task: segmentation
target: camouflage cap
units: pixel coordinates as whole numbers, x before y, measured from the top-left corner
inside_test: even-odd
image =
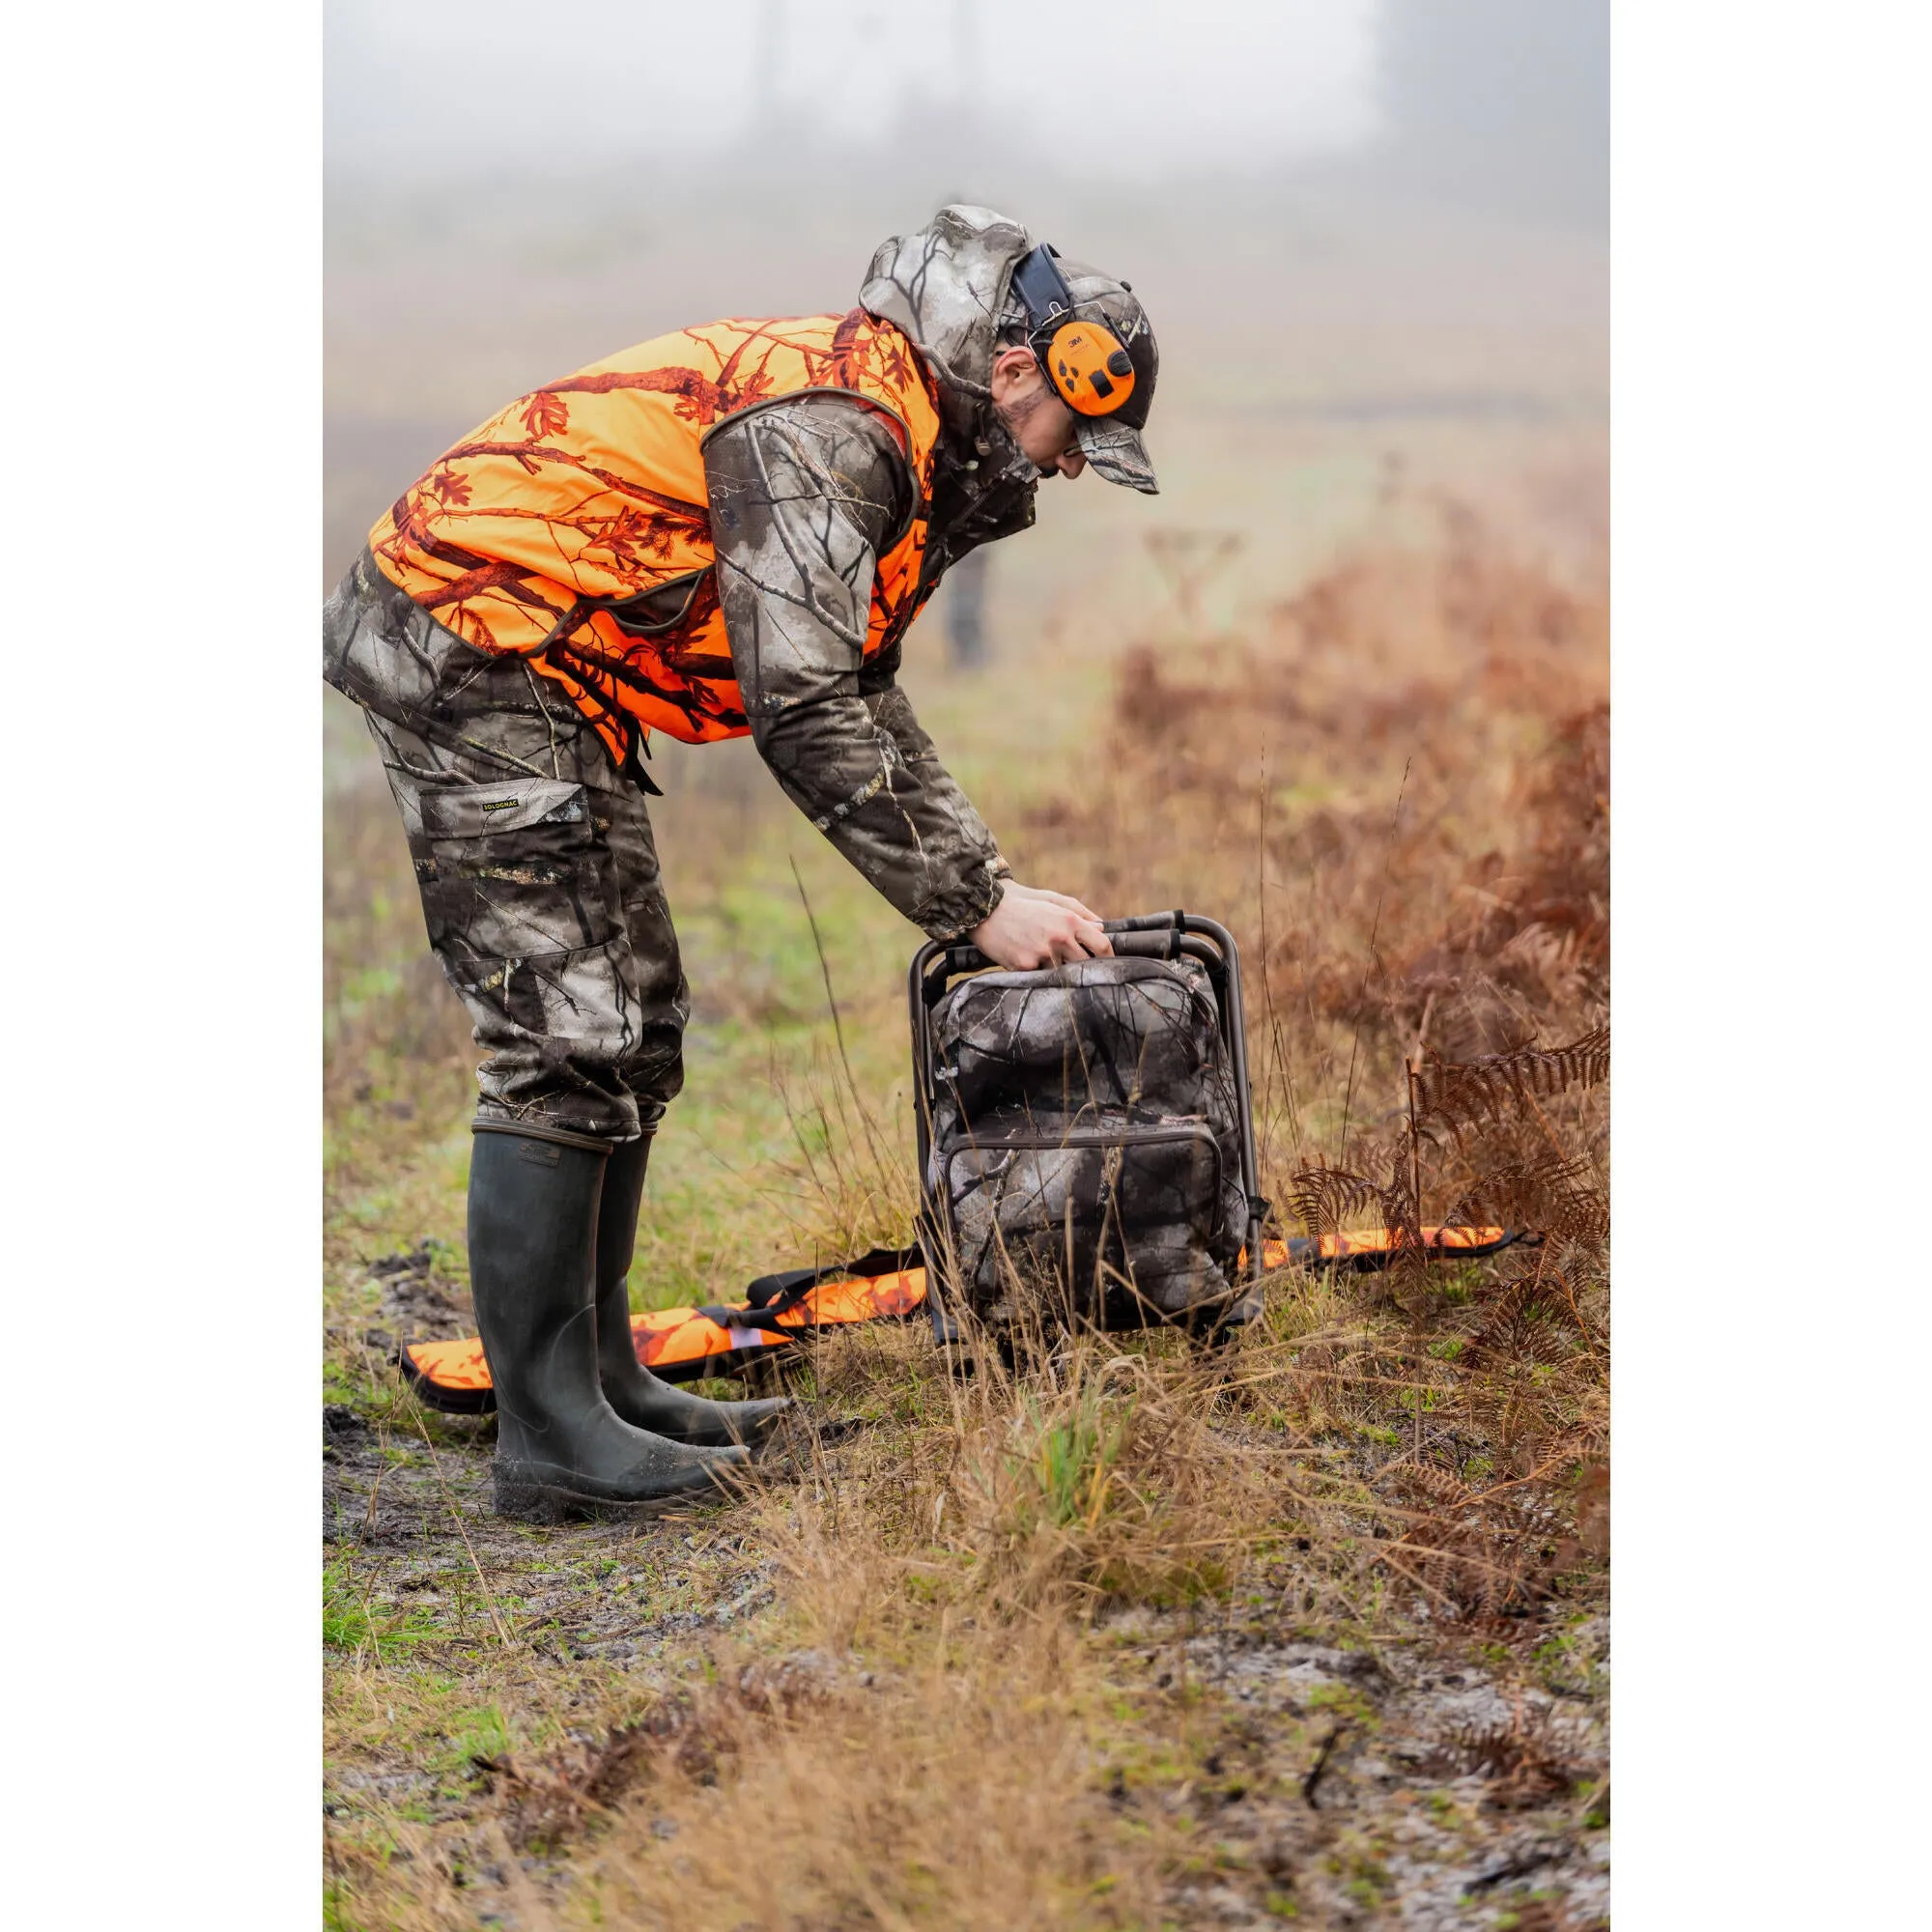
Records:
[[[1104,479],[1151,495],[1158,494],[1158,484],[1142,437],[1156,382],[1158,363],[1156,343],[1145,310],[1128,284],[1106,275],[1090,266],[1063,258],[1057,264],[1074,298],[1076,315],[1089,316],[1105,326],[1122,343],[1134,367],[1135,386],[1127,404],[1111,415],[1077,417],[1078,441],[1091,466]]]

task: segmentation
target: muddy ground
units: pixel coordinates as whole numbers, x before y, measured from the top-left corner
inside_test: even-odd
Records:
[[[1124,1823],[1158,1809],[1202,1850],[1167,1888],[1167,1922],[1179,1926],[1349,1925],[1571,1929],[1608,1922],[1607,1617],[1557,1600],[1495,1632],[1415,1631],[1347,1649],[1303,1634],[1292,1568],[1238,1602],[1101,1612],[1088,1631],[1113,1687],[1138,1706],[1185,1708],[1186,1758],[1134,1769],[1094,1761],[1092,1781]],[[653,1803],[648,1755],[635,1750],[633,1733],[724,1670],[810,1690],[810,1711],[891,1688],[866,1661],[783,1645],[783,1579],[729,1505],[688,1507],[644,1522],[540,1527],[499,1520],[489,1509],[493,1420],[429,1417],[401,1403],[386,1416],[329,1406],[323,1412],[324,1560],[367,1622],[370,1662],[394,1682],[426,1677],[465,1708],[497,1699],[556,1714],[555,1743],[539,1774],[489,1735],[389,1738],[379,1723],[330,1763],[325,1804],[332,1833],[407,1818],[416,1835],[397,1856],[437,1858],[482,1924],[529,1924],[538,1900],[570,1923],[571,1859],[502,1827],[527,1815],[539,1776],[630,1811]],[[404,1335],[461,1332],[465,1301],[424,1248],[371,1270],[383,1312],[361,1340],[375,1353]],[[819,1470],[834,1481],[855,1445],[830,1431]],[[672,1840],[678,1821],[664,1816],[652,1828]]]

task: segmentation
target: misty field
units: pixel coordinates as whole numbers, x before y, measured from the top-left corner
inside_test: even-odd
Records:
[[[1216,610],[1213,544],[1144,558],[1162,594],[1092,639],[1049,639],[976,680],[937,668],[937,638],[912,642],[914,696],[1024,879],[1078,893],[1108,915],[1182,905],[1225,921],[1242,944],[1264,1184],[1282,1233],[1477,1218],[1544,1235],[1483,1262],[1269,1278],[1265,1316],[1228,1355],[1200,1359],[1171,1335],[1090,1341],[1019,1376],[950,1377],[921,1321],[814,1344],[791,1372],[822,1432],[743,1498],[642,1524],[537,1529],[487,1513],[491,1424],[423,1412],[389,1366],[399,1339],[468,1332],[462,1226],[474,1048],[427,951],[399,827],[354,714],[331,698],[327,869],[326,1901],[331,1926],[747,1926],[1594,1925],[1607,1917],[1607,609],[1601,547],[1544,555],[1512,526],[1393,476],[1352,537],[1228,621]],[[631,1292],[639,1307],[733,1297],[753,1273],[907,1240],[915,1200],[902,972],[918,940],[791,812],[746,747],[663,751],[655,819],[695,997],[686,1083],[655,1151]]]

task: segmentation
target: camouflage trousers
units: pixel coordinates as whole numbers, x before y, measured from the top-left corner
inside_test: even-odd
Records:
[[[365,551],[325,609],[325,676],[362,705],[402,818],[432,946],[489,1056],[478,1068],[478,1123],[619,1142],[652,1131],[683,1083],[681,1041],[690,1003],[642,791],[622,776],[582,717],[521,661],[479,652],[383,580]]]

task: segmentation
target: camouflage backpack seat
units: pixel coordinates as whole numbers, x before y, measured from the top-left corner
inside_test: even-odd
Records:
[[[1259,1306],[1253,1291],[1261,1213],[1239,1004],[1238,967],[1232,939],[1214,923],[1177,913],[1108,923],[1117,955],[1030,972],[993,971],[972,948],[926,946],[914,964],[915,1065],[920,1081],[923,1219],[935,1328],[943,1337],[962,1310],[999,1331],[1023,1325],[1129,1327],[1170,1321],[1211,1332],[1250,1319]]]

